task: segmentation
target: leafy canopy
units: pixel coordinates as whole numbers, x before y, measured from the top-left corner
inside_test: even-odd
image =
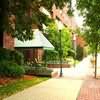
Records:
[[[100,22],[99,24],[100,20],[100,1],[98,0],[76,0],[77,2],[77,7],[80,11],[84,18],[85,32],[86,34],[85,35],[86,39],[89,44],[93,49],[94,50],[100,46]]]
[[[32,35],[33,35],[32,31],[32,27],[33,25],[31,24],[34,24],[38,26],[40,28],[41,28],[41,24],[46,22],[45,21],[47,16],[42,13],[41,12],[39,8],[42,7],[46,8],[49,12],[52,12],[52,5],[54,4],[58,7],[63,7],[65,3],[68,3],[70,8],[70,0],[2,0],[0,3],[0,32],[4,32],[5,31],[9,32],[14,36],[21,40],[32,39]]]
[[[55,48],[55,49],[58,53],[62,53],[62,57],[65,58],[67,57],[68,53],[71,49],[72,44],[71,41],[71,31],[67,28],[64,27],[61,31],[60,30],[59,32],[57,26],[55,22],[51,22],[53,23],[50,23],[45,31],[45,32],[49,34],[46,34],[46,36],[51,43],[52,43]],[[60,37],[61,39],[61,50],[60,47]],[[61,32],[61,36],[60,33],[60,31]]]

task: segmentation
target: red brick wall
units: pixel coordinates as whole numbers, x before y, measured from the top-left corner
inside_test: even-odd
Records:
[[[29,48],[31,49],[22,49],[25,51],[24,54],[25,57],[28,61],[33,60],[33,49]]]
[[[43,49],[44,48],[36,48],[34,51],[34,56],[38,61],[42,61],[42,57],[44,52]]]
[[[79,45],[80,47],[84,47],[86,43],[83,37],[79,36],[77,36],[77,41],[76,39],[77,45]]]
[[[25,52],[24,54],[28,61],[29,59],[29,61],[32,60],[37,60],[39,62],[43,61],[42,60],[43,52],[44,52],[43,48],[27,48],[29,49],[25,49],[24,48]]]
[[[48,64],[48,68],[60,68],[61,66],[60,64]],[[62,63],[62,68],[70,68],[70,65],[68,64],[63,64]]]
[[[3,47],[9,49],[14,49],[14,39],[11,35],[11,34],[4,33],[3,40]]]

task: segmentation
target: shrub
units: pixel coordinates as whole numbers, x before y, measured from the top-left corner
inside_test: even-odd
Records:
[[[30,66],[26,65],[23,66],[25,67],[23,67],[25,71],[25,74],[31,75],[34,74],[35,67]]]
[[[31,75],[44,76],[51,76],[51,74],[52,70],[51,70],[46,67],[37,67],[29,66],[25,65],[24,68],[25,70],[25,74]]]
[[[10,59],[17,63],[17,64],[22,65],[24,62],[24,57],[22,53],[18,51],[14,50],[13,49],[10,53]]]
[[[83,48],[79,46],[77,46],[76,57],[76,59],[80,61],[81,60],[83,59]]]
[[[24,58],[23,54],[15,50],[6,49],[4,48],[0,48],[0,61],[1,61],[5,60],[14,62],[20,65],[23,64],[24,60]]]
[[[45,52],[43,58],[43,59],[45,62],[57,60],[59,59],[59,55],[58,51],[56,51],[52,50],[54,51],[50,50],[52,51],[48,50],[43,51]]]
[[[19,65],[17,65],[17,64],[10,61],[1,61],[0,64],[0,76],[5,77],[22,77],[20,76],[24,75],[25,71],[23,67]]]
[[[1,61],[5,59],[6,60],[10,60],[10,50],[9,49],[1,48],[0,49],[0,61]]]
[[[40,76],[51,76],[51,73],[53,71],[45,67],[39,67],[41,68],[36,67],[34,71],[34,74]]]

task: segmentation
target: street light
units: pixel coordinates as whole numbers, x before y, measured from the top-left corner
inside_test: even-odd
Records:
[[[77,34],[76,33],[72,33],[73,42],[74,52],[75,53],[74,56],[74,67],[76,66],[76,62],[75,59],[76,61],[76,56],[77,44],[77,40],[76,42],[77,38]]]
[[[63,23],[62,25],[61,21],[56,21],[58,28],[59,34],[60,46],[59,56],[60,64],[60,76],[61,78],[63,74],[62,69],[62,37],[61,39],[62,35],[61,37],[61,31],[63,27]]]

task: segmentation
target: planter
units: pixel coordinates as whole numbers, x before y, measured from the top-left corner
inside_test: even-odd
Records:
[[[48,64],[48,68],[60,68],[60,64]],[[62,64],[62,68],[70,68],[70,65],[65,63],[66,64]]]

